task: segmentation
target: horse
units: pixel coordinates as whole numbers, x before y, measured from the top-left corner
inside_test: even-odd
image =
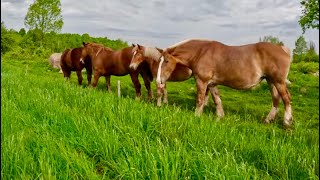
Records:
[[[174,70],[177,64],[181,64],[191,69],[195,77],[197,90],[196,105],[195,115],[200,116],[203,110],[204,98],[206,88],[209,88],[221,85],[240,90],[249,89],[255,87],[261,80],[266,79],[272,96],[272,106],[271,110],[264,121],[267,124],[274,120],[278,110],[280,99],[282,99],[285,108],[284,119],[283,123],[285,128],[291,128],[293,121],[292,112],[290,103],[291,97],[287,87],[286,82],[290,67],[291,62],[290,51],[287,47],[283,46],[275,45],[271,43],[263,42],[238,46],[229,46],[217,41],[209,40],[204,40],[191,39],[180,42],[171,47],[158,52],[162,53],[156,81],[161,89]],[[215,94],[216,101],[217,115],[221,116],[223,113],[222,103],[219,94]]]
[[[152,92],[150,83],[153,79],[150,71],[147,67],[147,63],[142,63],[135,71],[129,67],[132,57],[132,49],[135,48],[131,46],[115,51],[100,44],[94,43],[93,42],[89,43],[83,43],[82,58],[87,56],[91,57],[94,71],[94,80],[92,86],[96,87],[98,81],[101,76],[105,76],[106,81],[107,85],[107,91],[111,93],[110,78],[111,75],[119,76],[123,76],[129,74],[134,85],[136,93],[136,99],[140,99],[141,95],[141,86],[138,77],[140,73],[145,83],[145,86],[148,92],[148,98],[149,100],[153,98],[153,94]]]
[[[62,72],[60,64],[60,61],[62,53],[54,53],[52,54],[51,54],[48,60],[50,64],[53,68],[61,70],[59,72],[59,73],[63,73]]]
[[[88,86],[92,85],[91,84],[92,72],[92,65],[90,57],[86,56],[87,57],[83,58],[85,60],[80,61],[80,59],[82,52],[83,48],[81,47],[77,47],[79,48],[67,49],[62,53],[61,58],[60,65],[64,75],[65,79],[68,80],[70,79],[71,71],[76,71],[76,73],[78,77],[78,84],[81,85],[82,85],[82,80],[83,80],[82,76],[82,72],[83,68],[85,68],[87,72],[87,76]]]
[[[133,57],[130,64],[130,68],[135,69],[139,66],[140,63],[145,62],[149,65],[149,70],[150,68],[153,77],[156,77],[157,75],[158,68],[159,64],[159,60],[161,56],[161,52],[160,54],[161,49],[153,47],[147,47],[139,45],[139,44],[135,45],[133,44],[134,48],[133,49]],[[168,81],[176,82],[183,81],[187,80],[192,77],[192,70],[187,67],[183,65],[177,64],[177,65],[172,73],[168,79]],[[163,103],[168,103],[168,98],[167,94],[166,85],[162,88],[157,88],[157,106],[161,106],[162,100],[161,102],[163,96]],[[208,91],[206,91],[206,105],[208,102]]]

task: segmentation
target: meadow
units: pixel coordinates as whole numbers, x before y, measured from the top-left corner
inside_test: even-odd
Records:
[[[219,86],[220,93],[226,116],[219,120],[215,114],[215,109],[211,96],[209,106],[205,107],[203,115],[199,117],[194,116],[196,90],[193,78],[183,82],[168,82],[168,96],[169,104],[158,108],[155,101],[148,101],[145,87],[141,79],[143,98],[139,101],[135,100],[134,89],[129,76],[111,77],[112,93],[106,93],[105,78],[100,78],[97,89],[87,88],[86,73],[82,86],[77,86],[76,73],[72,73],[70,82],[66,82],[58,70],[52,69],[46,60],[22,60],[1,58],[1,179],[8,179],[319,179],[319,77],[312,74],[319,70],[319,63],[292,63],[289,78],[292,83],[289,88],[292,98],[294,125],[293,130],[285,130],[282,125],[284,109],[282,101],[276,121],[268,125],[261,123],[271,109],[271,96],[267,85],[264,81],[256,89],[241,91]],[[121,97],[117,97],[117,80],[121,81]],[[153,81],[152,87],[156,98],[155,85]]]

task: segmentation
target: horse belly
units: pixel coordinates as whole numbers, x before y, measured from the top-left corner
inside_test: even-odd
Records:
[[[250,89],[254,87],[261,82],[263,76],[261,75],[255,74],[257,75],[242,76],[238,76],[226,77],[222,78],[221,76],[219,79],[219,77],[215,79],[216,83],[214,84],[219,84],[235,89]]]
[[[192,74],[192,73],[191,69],[187,68],[183,68],[185,69],[175,69],[170,76],[168,80],[169,81],[184,81],[190,78]]]

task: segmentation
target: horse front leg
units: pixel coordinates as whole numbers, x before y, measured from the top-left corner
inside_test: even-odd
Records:
[[[162,102],[163,90],[164,89],[157,86],[157,106],[160,107]]]
[[[168,96],[166,86],[166,82],[165,84],[162,92],[163,94],[163,103],[168,104]]]
[[[82,81],[83,79],[81,70],[80,70],[76,71],[76,72],[78,79],[78,85],[82,85]]]
[[[111,86],[110,82],[111,76],[110,75],[106,75],[105,77],[106,81],[106,84],[107,90],[110,94],[111,92]]]
[[[141,94],[141,85],[139,81],[138,76],[139,74],[135,72],[136,73],[131,73],[130,76],[135,88],[136,94],[136,100],[140,100]]]
[[[87,77],[88,85],[89,87],[91,85],[92,73],[92,67],[88,67],[87,65],[86,69],[87,73]]]
[[[150,79],[147,75],[146,73],[142,72],[141,74],[143,78],[145,86],[148,92],[148,100],[154,99],[153,98],[153,93],[151,87],[151,83]]]
[[[197,94],[196,105],[195,114],[196,116],[200,116],[202,114],[204,105],[205,94],[207,87],[207,83],[202,81],[203,80],[198,79],[196,80],[197,88]]]
[[[99,79],[101,75],[96,69],[94,72],[94,78],[92,86],[93,87],[95,88],[97,85]]]
[[[217,86],[212,86],[214,87],[208,87],[210,91],[211,95],[212,93],[213,100],[215,104],[216,108],[216,115],[220,118],[224,117],[225,113],[224,115],[224,112],[221,99],[219,93]]]

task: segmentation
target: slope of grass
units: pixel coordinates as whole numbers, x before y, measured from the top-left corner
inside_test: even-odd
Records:
[[[205,179],[319,179],[319,108],[319,78],[309,74],[303,74],[296,67],[292,67],[289,78],[292,83],[289,89],[291,93],[294,121],[294,131],[286,131],[282,129],[283,103],[275,123],[264,125],[260,122],[267,114],[271,107],[271,97],[265,82],[253,90],[239,91],[224,87],[219,87],[225,111],[226,117],[220,120],[216,118],[212,100],[200,118],[194,116],[195,96],[195,85],[193,79],[183,82],[168,83],[169,104],[158,108],[154,103],[146,100],[146,89],[142,87],[143,98],[140,102],[134,100],[135,93],[129,76],[119,77],[112,76],[111,80],[113,93],[106,93],[105,82],[101,77],[97,89],[87,88],[85,80],[82,87],[77,86],[77,78],[73,72],[70,82],[64,82],[63,75],[50,68],[46,62],[35,61],[1,60],[1,178],[6,179]],[[116,96],[116,81],[121,80],[122,98]]]

